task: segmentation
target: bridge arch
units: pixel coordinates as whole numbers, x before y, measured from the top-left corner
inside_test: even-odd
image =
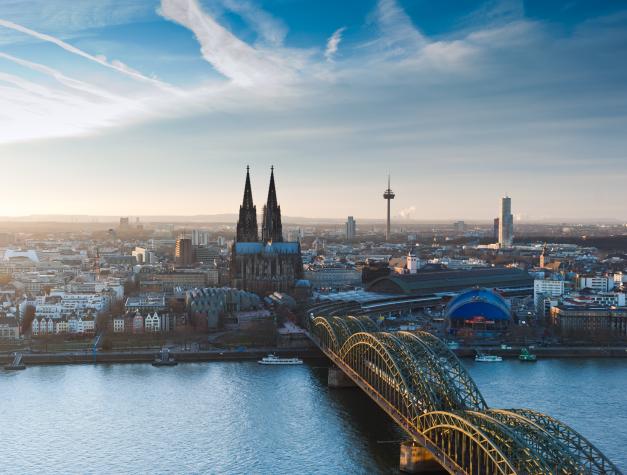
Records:
[[[461,410],[466,408],[463,395],[460,395],[458,389],[450,382],[450,378],[442,364],[440,359],[425,342],[416,335],[406,332],[399,332],[399,338],[415,357],[422,369],[422,373],[426,379],[428,384],[436,394],[440,402],[438,410]]]
[[[428,373],[431,367],[414,354],[396,335],[389,333],[377,333],[377,338],[386,345],[404,375],[409,386],[408,391],[410,392],[412,401],[416,406],[416,413],[420,414],[440,409],[441,401],[438,394],[434,389],[434,385],[430,383],[430,379]]]
[[[584,471],[578,460],[568,451],[567,447],[554,438],[546,431],[542,427],[531,420],[521,415],[511,411],[496,409],[486,410],[486,414],[492,417],[513,430],[537,456],[546,462],[552,473],[561,474],[565,475]]]
[[[319,317],[314,318],[311,322],[311,329],[324,347],[329,349],[334,352],[338,351],[340,347],[339,339],[333,326],[329,321],[327,317]]]
[[[380,396],[390,404],[406,419],[413,422],[417,418],[416,408],[412,396],[411,387],[407,380],[407,375],[403,372],[399,363],[385,343],[374,334],[361,332],[352,335],[344,344],[339,353],[339,358],[354,371]]]
[[[486,412],[472,411],[463,411],[462,417],[479,429],[490,438],[493,444],[497,446],[516,470],[516,473],[531,474],[542,474],[554,473],[550,462],[536,453],[529,444],[514,427],[506,424]]]
[[[443,341],[428,332],[422,331],[417,331],[412,333],[405,332],[401,332],[405,338],[409,338],[413,337],[419,339],[424,345],[430,349],[437,359],[439,366],[445,375],[449,386],[458,399],[461,408],[468,409],[482,410],[487,409],[488,406],[478,388],[473,380],[457,357]]]
[[[344,319],[346,323],[351,330],[351,334],[356,333],[368,331],[364,328],[364,326],[361,320],[354,316],[348,316],[344,318]]]
[[[583,469],[583,473],[598,474],[608,474],[621,475],[620,471],[603,453],[584,437],[576,431],[560,421],[548,415],[529,409],[512,409],[502,412],[511,412],[520,415],[533,422],[544,429],[548,434],[564,446],[565,448]]]
[[[511,475],[517,473],[514,467],[502,451],[492,441],[486,434],[473,424],[455,413],[442,411],[435,411],[422,415],[419,419],[419,428],[424,435],[441,453],[435,455],[441,459],[445,457],[452,460],[468,475],[483,475],[488,474]]]

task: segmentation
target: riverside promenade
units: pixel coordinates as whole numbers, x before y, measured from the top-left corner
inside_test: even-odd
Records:
[[[30,365],[65,364],[122,363],[148,363],[153,361],[160,350],[156,348],[127,351],[84,351],[33,353],[23,352],[23,364]],[[270,353],[274,353],[280,356],[292,356],[302,358],[321,358],[325,356],[316,348],[291,348],[287,349],[281,348],[249,348],[238,350],[217,350],[191,351],[171,349],[170,354],[179,362],[231,361],[255,360],[260,359]],[[7,364],[14,359],[11,353],[0,354],[0,364]]]
[[[121,363],[148,363],[153,362],[160,348],[143,349],[112,351],[86,351],[36,352],[22,351],[23,363],[27,365],[66,364]],[[260,359],[270,353],[282,356],[296,357],[308,359],[325,357],[319,349],[311,347],[290,348],[265,347],[234,349],[193,350],[185,350],[170,346],[170,354],[179,362],[240,361]],[[557,346],[553,347],[537,347],[531,350],[541,359],[546,358],[627,358],[627,347],[622,346],[602,347],[578,347]],[[520,352],[520,348],[503,349],[497,346],[491,347],[482,346],[480,351],[509,358],[516,359]],[[452,351],[460,358],[473,357],[475,353],[475,347],[461,347]],[[9,364],[13,359],[13,352],[0,353],[0,365]]]

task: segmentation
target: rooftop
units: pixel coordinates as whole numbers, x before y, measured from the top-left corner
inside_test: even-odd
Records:
[[[399,294],[428,294],[447,291],[461,290],[477,286],[491,288],[506,288],[511,289],[521,287],[533,287],[533,277],[523,270],[512,268],[481,268],[468,270],[429,270],[407,275],[394,274],[374,280],[368,287],[369,291]]]
[[[234,250],[236,254],[295,254],[300,252],[300,246],[298,242],[283,242],[273,243],[271,242],[266,244],[259,242],[237,242],[234,246]]]

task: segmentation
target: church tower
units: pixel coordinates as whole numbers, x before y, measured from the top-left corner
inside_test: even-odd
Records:
[[[273,170],[271,166],[271,175],[267,202],[263,209],[262,232],[262,242],[283,242],[281,216],[280,206],[278,204],[276,193]]]
[[[237,227],[236,242],[258,242],[258,232],[256,206],[254,206],[253,201],[249,173],[249,165],[247,169],[243,202],[240,207]]]

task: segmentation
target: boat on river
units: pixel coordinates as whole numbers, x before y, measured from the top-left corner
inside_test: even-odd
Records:
[[[524,347],[523,347],[520,354],[519,355],[519,359],[520,361],[529,362],[536,362],[537,358],[535,354],[533,354],[529,353],[528,349]]]
[[[503,360],[502,356],[493,355],[477,352],[475,359],[476,362],[502,362]]]
[[[282,358],[277,356],[273,354],[269,354],[257,362],[260,364],[267,365],[294,365],[303,364],[302,360],[298,358]]]

